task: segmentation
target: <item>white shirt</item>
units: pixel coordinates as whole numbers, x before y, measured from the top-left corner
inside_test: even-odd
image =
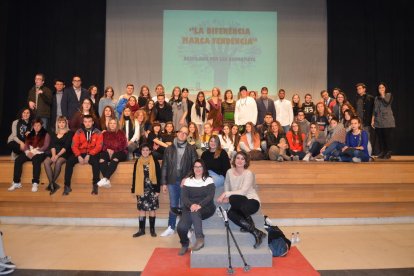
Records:
[[[198,116],[196,110],[196,103],[194,103],[191,110],[191,118],[192,122],[193,122],[198,125],[202,125],[207,122],[208,113],[206,112],[205,116],[205,120],[203,122],[202,117],[202,116]],[[206,109],[209,110],[210,110],[210,106],[208,102],[206,102]],[[203,107],[200,107],[200,114],[202,115],[203,113]]]
[[[293,121],[294,116],[293,115],[293,109],[292,105],[290,101],[285,99],[281,100],[280,99],[275,101],[276,116],[276,120],[280,122],[281,126],[290,126]]]
[[[236,104],[234,118],[236,126],[237,125],[244,125],[248,122],[252,122],[255,126],[256,124],[258,111],[257,110],[257,105],[255,100],[251,97],[245,97],[247,98],[242,98],[238,100],[237,100]]]

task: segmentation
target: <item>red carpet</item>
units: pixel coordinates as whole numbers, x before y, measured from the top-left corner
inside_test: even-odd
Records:
[[[220,275],[227,275],[227,268],[190,268],[190,255],[189,253],[182,257],[177,255],[179,248],[156,248],[153,253],[150,259],[141,275],[144,276],[153,276],[164,275],[168,276],[179,275],[211,276]],[[273,258],[273,268],[253,268],[248,272],[244,272],[242,268],[236,268],[234,275],[255,275],[266,276],[264,275],[281,276],[299,275],[301,276],[320,275],[305,258],[296,247],[293,247],[286,257]]]

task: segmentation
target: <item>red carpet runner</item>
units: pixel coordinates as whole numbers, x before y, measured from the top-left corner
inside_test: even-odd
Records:
[[[150,259],[141,275],[144,276],[160,276],[164,275],[168,276],[181,275],[190,276],[188,275],[201,276],[227,275],[227,268],[190,268],[190,253],[187,253],[185,256],[181,257],[177,255],[179,248],[156,248],[153,253]],[[268,275],[277,276],[294,276],[298,275],[303,276],[307,276],[320,275],[305,258],[296,247],[293,247],[286,257],[273,258],[273,268],[253,268],[248,272],[244,272],[242,268],[235,268],[235,275],[257,275],[264,276]]]

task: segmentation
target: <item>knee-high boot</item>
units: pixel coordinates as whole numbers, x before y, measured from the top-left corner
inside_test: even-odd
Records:
[[[156,237],[158,235],[155,232],[155,223],[156,217],[154,216],[152,217],[151,215],[149,218],[150,228],[150,232],[152,237]]]
[[[133,235],[134,238],[137,237],[144,235],[145,235],[145,231],[146,217],[139,217],[139,231],[134,234]]]
[[[265,233],[256,228],[253,220],[251,216],[244,217],[240,212],[234,211],[230,209],[228,213],[228,216],[234,223],[253,235],[255,239],[255,243],[253,247],[256,248],[260,247],[261,244],[266,235]]]

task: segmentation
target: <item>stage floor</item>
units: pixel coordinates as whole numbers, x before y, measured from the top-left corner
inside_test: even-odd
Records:
[[[123,271],[142,271],[150,257],[155,247],[179,247],[178,236],[153,238],[148,235],[135,239],[130,236],[138,229],[123,227],[79,227],[57,226],[11,225],[0,225],[0,229],[4,234],[5,247],[6,253],[12,257],[18,268],[31,269],[82,270]],[[293,227],[282,227],[286,234],[296,231],[301,233],[301,241],[297,246],[300,251],[316,270],[338,270],[394,268],[414,267],[414,224],[394,225],[331,226]],[[161,233],[162,229],[157,229],[157,234]]]

